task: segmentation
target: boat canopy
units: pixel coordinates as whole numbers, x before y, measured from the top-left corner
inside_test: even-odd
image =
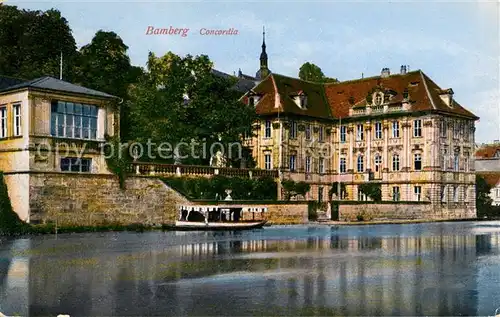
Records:
[[[225,205],[221,204],[216,206],[198,205],[183,205],[179,206],[179,209],[188,211],[206,212],[217,211],[223,209],[242,209],[242,212],[251,212],[258,213],[267,212],[268,208],[264,206],[248,206],[231,204]]]

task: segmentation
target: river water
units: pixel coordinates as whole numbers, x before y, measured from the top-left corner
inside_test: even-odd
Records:
[[[457,222],[397,225],[349,226],[280,226],[245,232],[174,232],[65,234],[6,240],[0,243],[0,312],[9,315],[19,314],[25,316],[68,314],[72,316],[214,315],[221,316],[258,315],[262,316],[363,315],[492,315],[500,304],[500,222]]]

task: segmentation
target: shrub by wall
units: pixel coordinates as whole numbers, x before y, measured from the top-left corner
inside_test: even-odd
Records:
[[[236,200],[277,200],[277,184],[273,178],[269,177],[265,177],[254,179],[216,175],[210,178],[200,177],[193,178],[191,177],[165,177],[161,179],[169,186],[190,199],[203,199],[214,200],[218,195],[218,199],[222,200],[228,195],[224,192],[228,189],[232,190],[231,197]]]
[[[13,211],[8,194],[7,187],[5,183],[3,173],[0,172],[0,235],[8,235],[21,234],[28,230],[29,226],[20,219],[17,214]]]

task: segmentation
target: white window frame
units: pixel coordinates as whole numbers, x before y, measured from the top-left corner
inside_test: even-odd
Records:
[[[383,135],[382,128],[382,122],[376,122],[375,125],[375,139],[382,139]]]
[[[346,159],[345,157],[341,157],[339,163],[339,173],[346,173],[347,170]]]
[[[311,173],[311,156],[306,156],[305,161],[305,172],[307,173]]]
[[[459,201],[459,187],[457,186],[453,186],[453,201],[456,203],[460,202]]]
[[[375,156],[374,160],[375,170],[376,172],[380,171],[380,170],[382,167],[382,157],[381,155],[377,153]]]
[[[0,108],[0,138],[7,138],[7,106],[5,105],[1,105]]]
[[[364,156],[362,155],[358,155],[357,158],[357,172],[360,173],[364,172]]]
[[[325,172],[325,159],[322,157],[321,156],[318,160],[318,171],[320,174],[324,174]]]
[[[399,138],[400,136],[399,121],[393,121],[392,124],[392,138]]]
[[[264,161],[265,169],[267,170],[271,170],[272,168],[272,158],[271,154],[265,154],[264,157]]]
[[[447,123],[443,118],[440,122],[440,136],[442,137],[446,137],[447,131]]]
[[[18,103],[12,106],[13,112],[13,136],[18,137],[18,136],[22,136],[22,110],[21,105],[22,104]]]
[[[422,197],[422,187],[420,186],[414,186],[414,192],[415,200],[417,201],[421,201]]]
[[[460,163],[459,156],[460,155],[456,154],[454,156],[454,171],[457,172],[459,171],[459,165]]]
[[[266,119],[265,124],[264,138],[271,138],[272,136],[272,124],[271,120],[267,120]]]
[[[415,154],[414,155],[414,170],[419,171],[421,171],[423,167],[422,164],[422,155],[421,153],[417,153]],[[420,168],[417,169],[417,162],[420,162]]]
[[[394,154],[392,157],[392,171],[399,171],[400,169],[400,161],[399,154]]]
[[[345,143],[346,141],[347,130],[347,126],[343,125],[341,126],[340,127],[340,131],[339,135],[340,139],[340,143]]]
[[[87,173],[91,173],[92,171],[92,159],[90,158],[83,158],[69,157],[65,157],[60,159],[60,168],[61,172],[70,172]],[[83,168],[84,165],[83,162],[88,162],[88,171],[84,171]],[[63,165],[67,165],[62,163],[67,160],[68,164],[68,169],[63,169]],[[71,169],[75,166],[79,167],[77,171]]]
[[[293,155],[290,155],[289,160],[289,167],[290,171],[296,171],[296,160],[297,156],[295,154],[291,154]]]
[[[413,123],[413,136],[416,138],[422,137],[422,120],[420,119],[415,119]]]
[[[290,138],[292,139],[296,139],[298,134],[298,126],[296,121],[294,120],[292,120],[290,124]]]
[[[400,201],[400,187],[398,186],[393,186],[392,189],[392,195],[393,201]]]
[[[357,124],[357,130],[356,137],[356,141],[363,141],[364,139],[364,129],[363,124]]]

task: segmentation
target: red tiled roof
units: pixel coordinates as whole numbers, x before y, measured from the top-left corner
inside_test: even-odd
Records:
[[[483,177],[489,186],[490,185],[491,187],[495,187],[500,184],[500,172],[489,172],[485,173],[481,172],[478,172],[477,175],[479,175]]]
[[[478,158],[494,158],[496,153],[498,156],[497,152],[500,153],[500,145],[496,144],[498,145],[489,145],[479,148],[475,153],[475,157]]]
[[[336,83],[318,84],[276,74],[272,74],[254,88],[254,91],[264,96],[256,106],[258,114],[263,115],[282,113],[299,114],[328,119],[348,118],[350,108],[364,106],[367,96],[377,88],[386,91],[390,91],[394,94],[389,104],[401,103],[403,99],[403,91],[408,91],[412,111],[421,111],[428,110],[461,116],[476,120],[479,118],[467,110],[454,100],[451,108],[441,99],[440,94],[449,91],[449,89],[442,89],[421,71],[419,70],[403,74],[397,74],[382,78],[380,76]],[[308,99],[308,108],[304,110],[297,106],[291,96],[296,93],[302,90]],[[278,96],[280,100],[278,104],[275,103]]]

